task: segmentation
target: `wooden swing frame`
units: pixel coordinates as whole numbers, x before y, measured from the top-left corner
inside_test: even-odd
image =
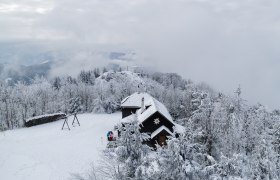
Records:
[[[70,116],[68,116],[64,118],[64,122],[61,130],[68,129],[70,132],[70,128],[68,122],[68,117]],[[74,126],[74,124],[78,124],[80,127],[80,123],[77,117],[77,113],[75,113],[74,116],[74,118],[72,122],[72,126]],[[66,128],[64,127],[66,123],[67,127]]]

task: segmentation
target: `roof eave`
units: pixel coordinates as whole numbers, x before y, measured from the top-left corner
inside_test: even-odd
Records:
[[[156,130],[151,134],[151,139],[154,139],[157,135],[160,134],[162,131],[166,131],[168,134],[172,135],[173,133],[166,126],[163,125]],[[157,131],[158,129],[162,128],[162,130],[161,130],[157,133],[153,135],[154,132]],[[153,135],[153,136],[152,135]]]
[[[146,121],[153,115],[157,112],[167,119],[170,123],[172,123],[173,126],[175,126],[174,122],[172,121],[174,120],[171,120],[165,116],[160,112],[158,110],[156,111],[155,112],[150,114],[145,120],[140,123],[141,124],[142,124]]]

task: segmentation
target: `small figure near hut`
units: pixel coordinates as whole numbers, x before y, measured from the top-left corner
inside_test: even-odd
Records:
[[[118,135],[118,131],[108,131],[107,135],[107,139],[108,143],[107,144],[107,148],[113,148],[117,147],[117,140],[116,142]]]
[[[112,131],[110,131],[107,133],[107,137],[108,141],[113,141],[114,139],[114,135]]]

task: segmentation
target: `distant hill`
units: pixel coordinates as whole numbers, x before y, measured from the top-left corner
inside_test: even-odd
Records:
[[[119,70],[122,66],[122,69],[127,68],[129,66],[134,66],[133,61],[136,55],[135,51],[127,50],[120,50],[116,48],[106,48],[97,46],[87,47],[82,46],[78,47],[72,47],[72,45],[66,46],[60,46],[56,44],[48,42],[0,42],[0,80],[12,85],[19,81],[22,81],[28,83],[36,76],[42,76],[46,77],[51,74],[56,76],[56,72],[61,72],[61,69],[68,71],[69,67],[74,68],[78,72],[84,69],[93,69],[96,67],[105,67],[108,69]]]
[[[6,63],[0,64],[0,70],[1,80],[11,85],[19,81],[24,81],[22,82],[30,83],[31,80],[35,78],[35,76],[42,76],[46,77],[51,69],[52,61],[47,61],[39,64],[29,65],[7,64],[9,63]]]
[[[73,42],[58,42],[24,41],[5,41],[0,43],[0,64],[6,63],[26,65],[32,65],[40,63],[46,61],[64,61],[68,60],[72,58],[78,54],[85,54],[91,57],[95,55],[101,56],[108,60],[117,61],[115,60],[129,61],[133,59],[136,54],[133,50],[123,49],[119,49],[119,47],[113,46],[109,46],[104,47],[101,45],[77,44],[73,44]]]

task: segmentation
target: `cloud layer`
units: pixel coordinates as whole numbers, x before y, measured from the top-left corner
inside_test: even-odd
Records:
[[[16,0],[12,3],[7,0],[0,0],[0,39],[4,40],[19,39],[46,41],[67,41],[67,47],[71,44],[74,48],[82,44],[86,46],[90,44],[109,45],[120,48],[127,48],[134,49],[137,53],[139,63],[149,63],[158,70],[179,73],[185,77],[200,81],[205,81],[216,88],[228,93],[233,93],[239,83],[243,89],[245,98],[254,103],[260,101],[274,108],[280,108],[280,95],[280,69],[279,52],[280,42],[280,1],[274,0],[132,0],[85,0],[81,1],[75,0]],[[69,60],[70,66],[75,67],[83,60],[83,64],[91,64],[90,57],[85,53]]]

